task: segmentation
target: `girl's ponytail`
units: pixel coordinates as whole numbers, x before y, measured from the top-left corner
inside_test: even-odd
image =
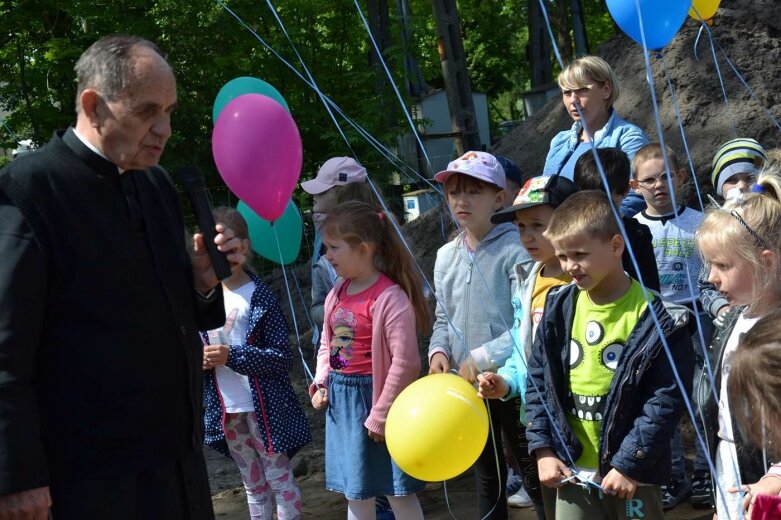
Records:
[[[430,308],[424,297],[422,279],[414,259],[405,246],[394,225],[395,219],[393,215],[381,211],[377,213],[380,224],[384,231],[384,239],[378,243],[378,260],[381,264],[381,270],[390,278],[400,285],[410,300],[415,313],[417,331],[422,334],[429,332],[432,324],[432,316]]]

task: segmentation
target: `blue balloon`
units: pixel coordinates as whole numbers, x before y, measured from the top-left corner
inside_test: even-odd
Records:
[[[217,94],[213,107],[213,123],[216,124],[219,115],[224,107],[232,100],[242,95],[252,93],[264,95],[274,100],[284,107],[287,112],[291,112],[282,94],[270,84],[260,79],[247,76],[235,78],[224,85]]]
[[[661,49],[671,41],[682,25],[692,4],[692,0],[639,0],[640,9],[647,48],[655,50]],[[642,38],[636,0],[607,0],[607,7],[612,17],[619,27],[630,37],[642,46]]]

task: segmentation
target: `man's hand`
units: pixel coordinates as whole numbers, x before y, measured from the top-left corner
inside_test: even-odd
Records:
[[[192,261],[195,284],[195,288],[202,293],[206,294],[219,283],[214,272],[202,234],[196,233],[193,237],[193,247],[194,251]],[[214,240],[218,250],[226,254],[230,265],[242,264],[247,260],[242,251],[242,240],[236,237],[231,229],[218,222],[215,227],[217,234]]]
[[[441,352],[437,352],[431,357],[430,361],[430,365],[429,374],[440,373],[445,373],[450,370],[450,366],[449,361],[446,355]]]
[[[547,487],[552,488],[559,488],[566,484],[563,480],[572,477],[570,469],[560,460],[556,456],[552,450],[548,448],[535,450],[535,454],[537,458],[538,470],[540,482]]]
[[[510,389],[508,383],[500,375],[490,372],[486,372],[477,375],[478,385],[478,397],[485,399],[498,399],[507,395]]]
[[[614,468],[609,471],[607,475],[603,479],[601,484],[605,494],[617,496],[617,497],[622,499],[631,500],[634,496],[638,482],[624,475],[619,471]]]
[[[204,345],[203,362],[205,369],[225,365],[228,359],[230,348],[226,345]]]
[[[319,410],[325,409],[328,405],[328,391],[325,387],[320,387],[314,394],[311,399],[311,402],[314,409]]]
[[[48,516],[48,511],[52,504],[48,485],[47,486],[4,495],[0,495],[0,520],[47,520]]]

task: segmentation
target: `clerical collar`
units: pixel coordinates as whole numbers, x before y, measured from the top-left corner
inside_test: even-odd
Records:
[[[83,136],[81,135],[75,127],[72,127],[73,132],[76,137],[86,146],[95,153],[104,159],[109,160],[100,150],[91,143]]]
[[[73,127],[69,127],[62,136],[62,140],[71,150],[74,154],[99,173],[106,175],[116,175],[121,172],[118,167],[105,157],[104,155],[77,133]]]

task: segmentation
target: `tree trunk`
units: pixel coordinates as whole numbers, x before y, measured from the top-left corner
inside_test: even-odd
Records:
[[[434,15],[438,37],[438,48],[450,115],[454,142],[458,153],[462,154],[467,150],[480,150],[480,142],[471,89],[462,39],[460,23],[455,0],[432,0]]]

